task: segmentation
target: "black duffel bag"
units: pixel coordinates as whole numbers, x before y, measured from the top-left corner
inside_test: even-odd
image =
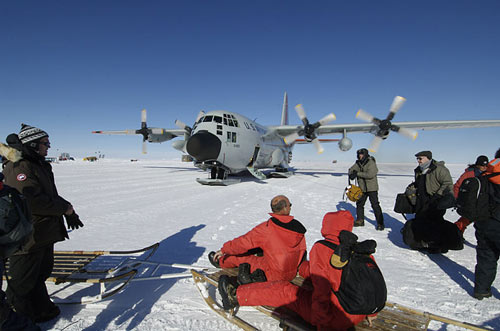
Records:
[[[394,209],[395,212],[403,214],[410,214],[414,213],[414,208],[415,208],[410,202],[410,201],[405,193],[399,193],[398,195],[397,193]]]

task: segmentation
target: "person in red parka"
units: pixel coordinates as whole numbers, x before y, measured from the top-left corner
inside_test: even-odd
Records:
[[[304,320],[313,325],[319,330],[346,330],[356,325],[366,318],[370,324],[376,315],[354,315],[346,313],[333,292],[339,290],[342,273],[342,269],[336,269],[330,265],[330,260],[333,253],[332,249],[320,243],[315,243],[310,252],[310,261],[302,264],[300,268],[300,275],[312,282],[312,290],[305,287],[299,287],[287,281],[277,281],[236,286],[232,285],[227,277],[221,276],[219,283],[219,287],[226,309],[230,309],[236,306],[251,306],[266,305],[276,307],[285,307],[298,313]],[[338,245],[340,244],[339,235],[342,230],[352,231],[354,220],[350,212],[346,211],[328,212],[324,217],[321,232],[326,240]]]
[[[305,259],[306,251],[306,244],[304,234],[306,230],[304,226],[290,214],[291,204],[286,196],[281,195],[274,197],[271,201],[271,207],[272,211],[270,219],[258,225],[247,233],[243,235],[225,243],[219,251],[209,253],[209,261],[217,267],[228,268],[238,267],[242,264],[248,263],[250,268],[249,272],[253,274],[256,270],[260,269],[264,272],[266,280],[284,280],[291,281],[297,274],[299,265]],[[251,252],[259,247],[262,251],[264,256],[257,256]]]
[[[475,164],[469,164],[465,171],[454,184],[453,189],[455,198],[459,197],[458,196],[459,189],[463,181],[468,178],[481,176],[480,175],[487,170],[487,166],[489,161],[487,156],[481,155],[477,157]],[[472,221],[462,216],[455,223],[459,229],[463,234],[466,228]]]

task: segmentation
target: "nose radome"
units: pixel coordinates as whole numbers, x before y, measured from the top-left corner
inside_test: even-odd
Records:
[[[207,131],[199,131],[189,138],[186,145],[186,149],[189,155],[190,155],[198,161],[215,160],[218,158],[221,148],[221,142],[219,138],[213,134]]]

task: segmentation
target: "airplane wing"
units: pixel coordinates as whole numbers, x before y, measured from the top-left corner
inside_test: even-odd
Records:
[[[183,136],[186,130],[182,129],[176,129],[154,128],[149,128],[147,129],[151,130],[150,134],[157,135],[161,135],[169,138],[165,140],[168,140],[174,138],[178,136]],[[99,134],[122,135],[128,135],[143,134],[137,130],[119,130],[105,131],[100,130],[96,131],[92,131],[92,133]]]
[[[460,120],[452,121],[448,120],[446,121],[427,121],[405,122],[391,122],[401,128],[420,130],[456,129],[461,128],[473,128],[496,127],[500,127],[500,120]],[[333,134],[338,133],[343,134],[344,132],[351,133],[376,132],[379,128],[378,126],[371,123],[366,124],[362,123],[358,124],[331,124],[322,125],[315,130],[316,134],[321,135]],[[275,126],[269,128],[283,137],[304,129],[304,125],[287,125],[285,126]]]

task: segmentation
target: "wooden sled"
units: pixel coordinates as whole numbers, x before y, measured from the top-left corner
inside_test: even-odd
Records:
[[[88,296],[73,300],[60,299],[55,296],[54,302],[62,304],[74,303],[85,304],[99,301],[119,292],[131,281],[138,272],[138,267],[152,256],[159,246],[159,242],[141,249],[126,251],[54,251],[54,267],[50,277],[46,280],[56,284],[69,283],[69,284],[80,283],[99,284],[99,294],[92,296]],[[134,254],[147,253],[147,255],[141,260],[134,259]],[[6,274],[8,275],[9,264],[7,261],[6,266]]]
[[[492,330],[465,322],[458,321],[438,315],[420,311],[393,303],[387,302],[385,308],[379,312],[371,327],[364,321],[356,326],[353,330],[360,331],[408,331],[427,330],[430,322],[435,321],[445,324],[454,325],[471,330],[480,331],[490,331]],[[224,274],[231,276],[237,276],[237,268],[231,269],[220,269],[214,273],[202,273],[192,270],[191,271],[196,284],[206,303],[220,315],[230,322],[237,325],[244,330],[258,330],[237,316],[235,311],[229,312],[224,311],[220,306],[199,284],[204,282],[208,285],[217,287],[219,277]],[[306,322],[294,312],[281,308],[277,308],[266,306],[255,306],[254,308],[270,317],[280,321],[280,326],[285,330],[310,331],[317,329]],[[291,282],[301,287],[304,281],[302,277],[297,277]]]

